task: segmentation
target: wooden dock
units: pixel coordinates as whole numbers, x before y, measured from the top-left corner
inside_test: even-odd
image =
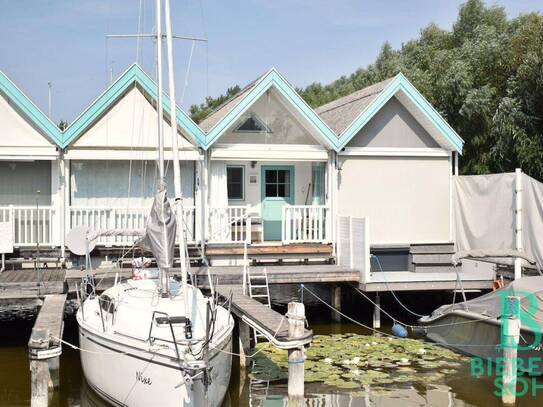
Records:
[[[357,282],[361,279],[359,272],[350,268],[336,265],[297,265],[299,264],[289,265],[286,264],[281,266],[251,266],[250,271],[259,274],[266,270],[270,284],[289,284],[312,283],[340,283]],[[221,266],[213,267],[209,267],[209,273],[212,277],[214,282],[217,278],[220,285],[241,285],[243,276],[243,266]],[[207,286],[208,282],[208,267],[202,267],[198,269],[193,268],[192,273],[197,277],[199,286]]]
[[[232,311],[234,315],[252,328],[262,334],[275,346],[282,349],[291,349],[295,347],[299,347],[300,343],[307,344],[311,342],[313,335],[311,330],[304,329],[303,334],[299,337],[295,338],[289,337],[288,321],[286,316],[284,316],[252,298],[243,294],[243,290],[241,286],[235,285],[221,285],[217,290],[223,300],[227,300],[232,299]]]
[[[10,270],[0,273],[0,298],[5,297],[12,297],[10,298],[33,296],[39,297],[52,294],[60,294],[65,292],[65,280],[66,270],[60,269],[44,269],[37,271],[33,269],[25,269],[21,270]]]

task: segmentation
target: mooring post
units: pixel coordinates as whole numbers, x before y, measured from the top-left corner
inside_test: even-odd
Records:
[[[506,299],[505,310],[505,314],[502,319],[502,342],[504,362],[502,380],[503,385],[502,398],[502,404],[511,405],[515,404],[516,398],[517,370],[517,348],[519,343],[520,329],[520,297],[516,296],[508,296]]]
[[[341,312],[341,285],[337,285],[332,288],[332,305],[334,309],[340,312]],[[333,310],[332,313],[332,320],[335,322],[340,322],[341,320],[341,315],[337,312]]]
[[[375,300],[375,304],[373,316],[373,328],[378,330],[381,326],[380,313],[381,310],[380,305],[380,296],[379,292],[376,292]]]
[[[288,349],[288,387],[289,405],[297,406],[303,404],[304,390],[304,367],[305,357],[304,346]],[[303,337],[305,322],[305,308],[303,303],[291,302],[288,305],[287,319],[288,317],[288,337],[294,340]]]
[[[249,355],[250,347],[250,329],[249,325],[244,322],[239,317],[238,321],[239,329],[238,327],[239,337],[240,371],[240,375],[244,376],[248,361],[247,360],[247,356]]]
[[[48,359],[39,359],[39,351],[48,349],[49,345],[49,332],[47,329],[37,328],[33,328],[29,343],[29,352],[31,376],[31,407],[47,407],[48,403],[48,391],[50,375],[49,372],[49,364]]]
[[[57,356],[51,358],[47,360],[48,364],[49,374],[50,377],[49,382],[49,387],[50,387],[54,390],[58,389],[60,384],[60,374],[59,370],[60,366],[60,358],[61,357]]]

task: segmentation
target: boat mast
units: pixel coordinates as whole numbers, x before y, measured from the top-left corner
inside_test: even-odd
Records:
[[[184,219],[181,184],[181,180],[179,156],[177,126],[177,109],[175,93],[174,67],[173,52],[173,40],[171,18],[170,0],[165,0],[165,18],[166,34],[167,56],[169,90],[170,110],[170,121],[172,144],[175,196],[177,219],[179,220],[178,231],[180,227],[179,240],[180,262],[182,277],[182,284],[185,303],[185,315],[189,321],[187,277],[188,273],[187,267]]]
[[[162,70],[162,35],[161,0],[156,0],[156,38],[157,42],[156,47],[157,86],[157,105],[158,127],[158,165],[159,181],[158,190],[163,191],[166,187],[164,166],[164,145],[163,122],[163,104],[162,99],[163,93]],[[169,286],[167,270],[160,269],[160,290],[163,297],[169,296]],[[167,238],[164,224],[162,228],[163,242],[165,248],[168,238]]]

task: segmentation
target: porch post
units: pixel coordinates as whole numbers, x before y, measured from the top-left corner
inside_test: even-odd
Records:
[[[338,215],[337,210],[337,190],[336,186],[338,173],[336,164],[337,156],[334,151],[330,150],[329,152],[328,175],[328,198],[327,203],[330,208],[329,213],[329,220],[327,220],[327,228],[330,240],[331,240],[333,248],[333,255],[337,254],[337,222],[336,220]]]
[[[61,249],[61,257],[64,257],[62,246],[63,246],[62,233],[63,211],[63,206],[64,198],[62,188],[62,156],[59,156],[57,159],[51,162],[51,210],[53,211],[50,224],[49,225],[49,233],[51,246],[60,247]],[[46,230],[45,225],[46,219],[43,219],[44,225],[44,239],[46,235]]]
[[[201,167],[202,167],[200,183],[201,183],[201,191],[200,214],[201,242],[202,257],[205,257],[205,250],[208,231],[208,194],[209,176],[208,165],[209,167],[208,151],[203,151],[203,159],[201,162]]]
[[[62,258],[65,259],[66,258],[65,247],[65,238],[66,234],[70,228],[70,188],[71,190],[70,181],[70,160],[62,156],[61,168],[62,174],[61,184],[62,192],[61,226],[60,230],[61,236],[61,248]]]

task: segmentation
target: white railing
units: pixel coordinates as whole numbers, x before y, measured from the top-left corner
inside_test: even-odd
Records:
[[[283,208],[282,239],[283,243],[326,243],[330,242],[329,232],[330,234],[329,208],[324,205],[285,205]]]
[[[84,207],[72,206],[70,209],[70,228],[85,226],[95,230],[120,229],[144,229],[150,209],[150,207],[111,208],[99,207]],[[195,243],[195,206],[184,206],[183,209],[184,216],[183,221],[187,236],[187,243]],[[133,243],[136,236],[105,236],[97,238],[97,243],[101,245],[114,246],[129,245]],[[178,232],[181,230],[182,220],[177,216]]]
[[[48,246],[55,246],[53,226],[54,208],[50,206],[17,206],[11,205],[0,207],[0,222],[10,222],[12,227],[12,233],[14,246],[19,247],[26,247],[39,245]]]
[[[208,241],[211,243],[251,243],[251,217],[248,216],[249,210],[249,206],[227,206],[223,207],[209,207],[209,230]]]

